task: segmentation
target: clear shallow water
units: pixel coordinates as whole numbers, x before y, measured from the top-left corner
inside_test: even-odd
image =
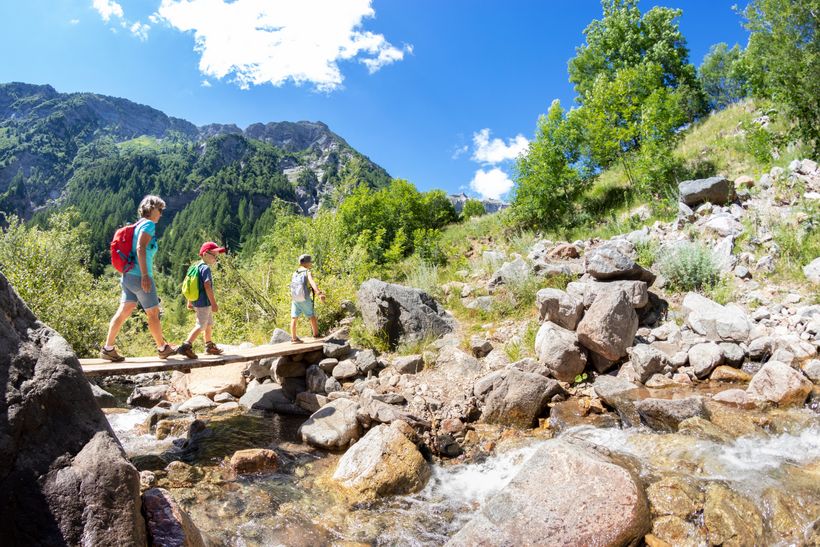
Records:
[[[433,466],[433,475],[425,489],[414,495],[390,498],[349,508],[327,488],[327,478],[334,469],[339,456],[304,452],[295,441],[299,420],[261,414],[213,418],[209,424],[210,432],[197,451],[183,458],[194,464],[217,467],[235,451],[246,447],[281,447],[282,467],[278,473],[213,483],[198,483],[194,488],[176,489],[172,493],[216,544],[245,547],[280,545],[317,545],[343,541],[355,541],[379,545],[441,546],[478,511],[484,502],[505,487],[544,441],[538,441],[491,457],[480,463],[459,465]],[[814,425],[784,433],[747,436],[724,443],[679,434],[663,435],[639,428],[626,430],[582,426],[568,430],[559,437],[594,444],[640,461],[641,474],[647,485],[665,474],[683,474],[700,485],[719,479],[755,501],[765,516],[771,510],[758,500],[765,488],[774,487],[797,497],[820,498],[820,422],[814,420]],[[148,411],[134,409],[126,413],[108,416],[129,455],[164,452],[171,443],[138,433],[132,428],[143,421]]]

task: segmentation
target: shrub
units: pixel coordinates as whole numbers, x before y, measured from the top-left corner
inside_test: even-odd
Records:
[[[720,270],[710,250],[697,243],[683,243],[662,254],[660,261],[660,271],[667,279],[672,289],[681,291],[701,290],[715,285],[720,277]]]

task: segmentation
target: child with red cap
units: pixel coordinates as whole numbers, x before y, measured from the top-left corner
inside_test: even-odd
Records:
[[[224,352],[212,342],[212,332],[214,323],[213,314],[218,312],[219,308],[214,295],[211,267],[218,262],[218,255],[227,251],[210,240],[201,246],[199,254],[202,260],[197,266],[198,270],[199,298],[192,302],[188,302],[188,308],[194,310],[196,315],[196,325],[186,340],[177,350],[179,354],[191,359],[199,357],[193,352],[192,345],[200,333],[204,331],[204,336],[206,352],[211,355],[219,355]]]

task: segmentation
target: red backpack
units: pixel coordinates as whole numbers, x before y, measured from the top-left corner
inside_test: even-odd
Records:
[[[128,272],[135,266],[136,260],[133,251],[133,239],[135,230],[141,221],[120,228],[116,231],[110,244],[111,258],[111,262],[115,269],[123,274]]]

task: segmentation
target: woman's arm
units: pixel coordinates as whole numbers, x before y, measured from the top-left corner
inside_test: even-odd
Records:
[[[152,238],[151,234],[147,233],[144,230],[139,237],[137,247],[137,258],[141,274],[141,287],[146,292],[150,292],[152,288],[151,281],[147,268],[147,246],[149,245]]]

